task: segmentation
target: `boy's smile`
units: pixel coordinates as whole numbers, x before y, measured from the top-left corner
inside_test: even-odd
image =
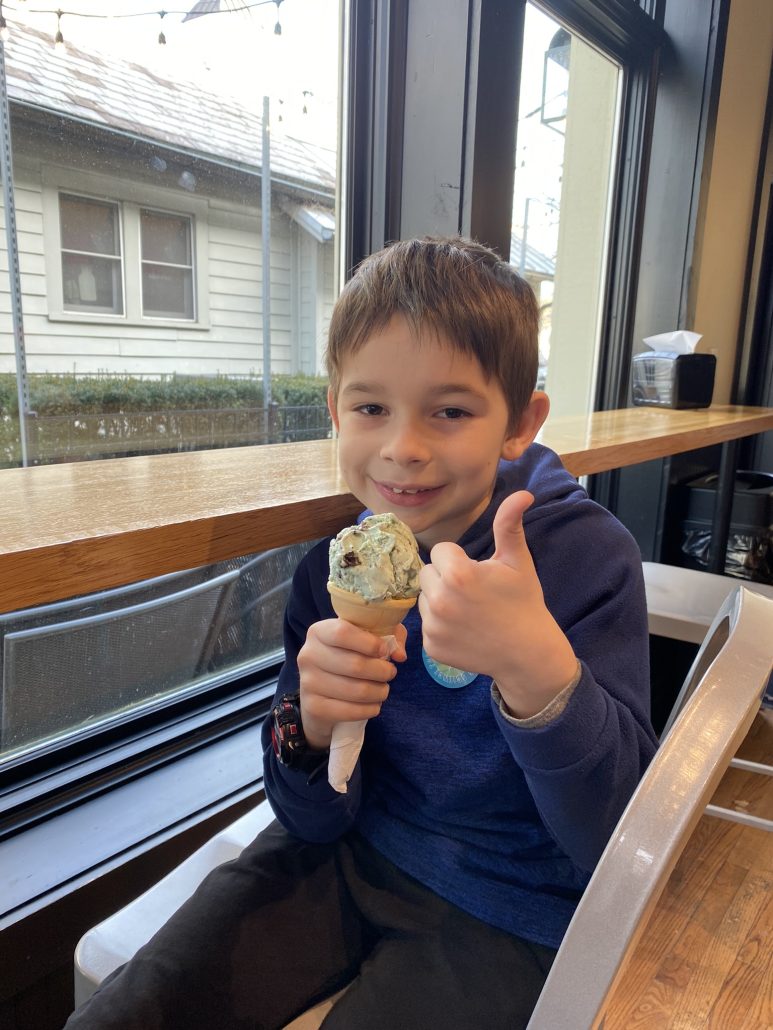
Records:
[[[485,509],[491,497],[499,458],[515,459],[530,445],[547,412],[547,398],[540,394],[532,402],[516,430],[508,429],[509,415],[503,391],[495,378],[487,379],[477,359],[453,348],[447,337],[429,329],[416,336],[404,318],[397,316],[344,360],[337,397],[328,396],[333,421],[339,432],[339,463],[349,488],[365,506],[378,513],[392,511],[408,525],[426,550],[441,541],[456,541]]]

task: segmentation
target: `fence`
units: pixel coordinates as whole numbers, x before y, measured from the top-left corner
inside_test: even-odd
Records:
[[[331,433],[331,420],[325,405],[287,406],[271,404],[267,418],[262,408],[247,408],[96,413],[42,416],[28,420],[28,451],[31,464],[47,464],[154,453],[167,453],[327,438]],[[18,421],[7,416],[0,423],[0,467],[12,467],[21,464]]]

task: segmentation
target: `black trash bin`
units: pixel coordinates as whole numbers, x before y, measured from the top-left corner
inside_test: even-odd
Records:
[[[755,582],[773,584],[773,474],[754,471],[738,471],[736,474],[726,555],[725,574]],[[681,553],[684,566],[705,570],[708,565],[711,534],[718,477],[714,472],[684,484],[687,494],[686,512],[681,527]]]

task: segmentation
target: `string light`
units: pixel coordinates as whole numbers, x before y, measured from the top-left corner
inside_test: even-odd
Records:
[[[55,36],[54,49],[62,53],[65,49],[65,44],[63,35],[61,29],[61,19],[63,12],[59,10],[56,12],[57,16],[57,31]]]
[[[185,16],[184,20],[192,16],[192,9],[182,10],[164,10],[140,11],[105,14],[71,10],[57,9],[27,8],[31,14],[55,14],[57,18],[57,28],[54,44],[56,50],[61,51],[65,50],[65,43],[61,28],[61,18],[65,15],[70,17],[109,20],[139,17],[158,16],[162,19],[169,14]],[[227,7],[221,7],[220,0],[208,10],[197,12],[193,17],[198,17],[207,14],[226,14],[244,12],[273,3],[277,6],[277,20],[274,27],[274,35],[282,35],[282,28],[279,18],[279,9],[283,0],[247,0],[237,6],[232,0]],[[0,40],[7,41],[10,34],[7,23],[2,11],[3,0],[0,0]],[[158,37],[158,44],[166,45],[166,37],[162,27]]]
[[[186,16],[190,14],[190,9],[160,10],[156,9],[150,10],[105,14],[64,9],[27,8],[31,14],[54,14],[58,16],[66,15],[70,17],[104,20],[114,20],[128,18],[161,16],[170,14]],[[208,15],[240,13],[271,4],[275,4],[278,7],[284,0],[248,0],[238,6],[219,7],[203,12]]]

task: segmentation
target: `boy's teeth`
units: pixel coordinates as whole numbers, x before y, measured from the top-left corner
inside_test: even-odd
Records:
[[[393,487],[393,492],[400,494],[416,494],[421,491],[418,489],[402,489]]]

